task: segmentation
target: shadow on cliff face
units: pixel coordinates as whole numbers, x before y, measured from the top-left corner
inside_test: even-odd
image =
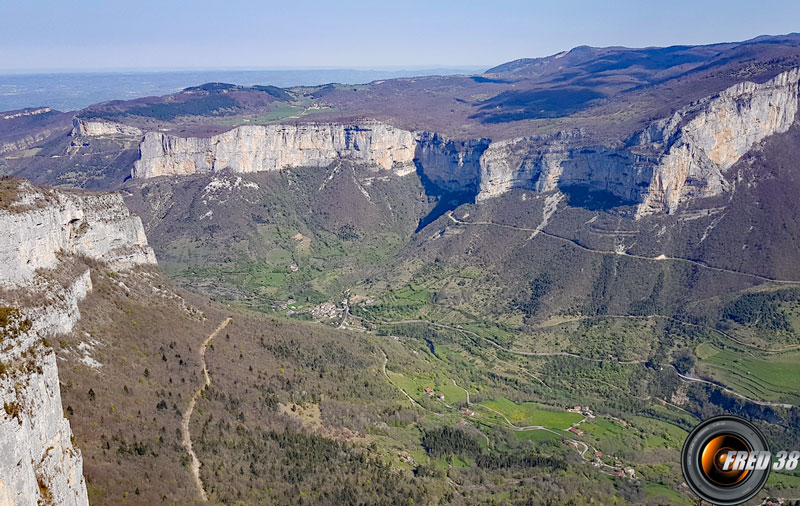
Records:
[[[568,205],[593,211],[599,211],[615,213],[626,215],[632,213],[637,202],[622,198],[607,190],[593,188],[587,185],[569,185],[558,188],[566,197]],[[421,219],[414,233],[417,233],[446,213],[454,210],[463,204],[475,204],[478,192],[477,188],[469,188],[463,191],[449,191],[442,188],[428,178],[418,166],[417,172],[427,196],[437,204]]]
[[[566,197],[567,202],[570,206],[583,208],[592,211],[621,211],[630,206],[634,206],[636,202],[622,198],[607,190],[593,188],[587,185],[570,185],[558,188]]]
[[[442,188],[429,179],[424,173],[420,165],[417,163],[417,173],[427,196],[436,203],[429,213],[421,218],[415,232],[415,234],[448,212],[454,210],[462,204],[470,203],[474,203],[479,189],[470,187],[462,191],[449,191]]]

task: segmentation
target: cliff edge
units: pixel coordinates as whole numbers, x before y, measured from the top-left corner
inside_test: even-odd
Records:
[[[80,316],[77,303],[93,288],[87,262],[100,263],[109,270],[123,270],[156,263],[154,253],[147,244],[140,219],[130,215],[120,196],[111,194],[78,194],[37,188],[23,181],[1,180],[0,185],[0,403],[4,407],[0,412],[0,505],[36,505],[41,504],[88,505],[81,453],[73,445],[69,421],[63,416],[56,358],[51,347],[55,336],[70,332]]]
[[[227,170],[237,173],[281,170],[299,166],[325,167],[340,159],[382,170],[393,170],[403,175],[418,169],[424,177],[446,191],[473,193],[478,200],[494,197],[514,188],[547,191],[578,185],[609,193],[624,202],[635,205],[634,218],[662,212],[672,213],[691,198],[714,196],[733,189],[724,172],[766,137],[787,131],[797,116],[799,67],[760,83],[744,81],[679,109],[667,117],[654,120],[641,129],[614,143],[596,141],[596,136],[581,129],[494,141],[488,138],[457,140],[432,132],[406,130],[371,120],[348,124],[334,123],[312,123],[241,126],[211,137],[180,137],[157,131],[146,132],[139,146],[140,156],[131,174],[135,178],[215,172]],[[95,132],[111,135],[122,133],[121,125],[77,126],[74,134],[89,135]]]

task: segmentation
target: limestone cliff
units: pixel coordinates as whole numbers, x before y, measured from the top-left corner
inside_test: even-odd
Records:
[[[146,242],[141,222],[130,215],[118,195],[90,195],[37,189],[25,182],[15,187],[7,185],[5,191],[16,196],[15,201],[0,210],[0,337],[0,437],[0,505],[33,505],[42,504],[87,505],[88,501],[82,470],[82,456],[72,443],[69,422],[63,417],[55,354],[49,346],[53,336],[69,332],[79,318],[78,303],[91,289],[91,278],[84,264],[75,261],[76,255],[103,262],[107,269],[124,269],[155,262],[154,254]]]
[[[52,135],[54,131],[48,130],[42,130],[30,134],[20,138],[4,142],[0,142],[0,155],[4,155],[18,151],[24,150],[44,141]]]
[[[730,188],[723,173],[765,137],[786,131],[795,119],[798,106],[798,84],[800,68],[780,74],[763,84],[744,82],[675,112],[672,116],[654,122],[631,138],[623,147],[594,145],[578,132],[564,132],[547,138],[531,137],[491,143],[480,159],[480,199],[490,198],[514,187],[545,191],[576,184],[607,191],[624,200],[638,203],[636,217],[662,211],[674,212],[680,203],[690,198],[716,195]]]
[[[72,446],[70,423],[63,417],[55,354],[44,342],[38,330],[29,330],[30,319],[23,315],[7,314],[4,322],[2,349],[0,353],[4,371],[0,379],[0,401],[4,405],[0,415],[0,505],[35,505],[39,504],[88,505],[80,452]],[[85,295],[79,289],[74,295]],[[71,329],[65,326],[61,330]]]
[[[729,88],[715,96],[676,112],[672,117],[655,122],[634,140],[640,145],[664,153],[654,170],[650,184],[637,212],[639,216],[659,211],[673,212],[680,202],[690,197],[717,195],[729,187],[722,174],[759,142],[770,135],[787,131],[795,119],[798,107],[798,84],[800,68],[783,73],[762,84],[743,82]]]
[[[140,218],[131,215],[118,194],[96,194],[39,190],[26,183],[22,183],[19,201],[0,213],[0,265],[3,271],[0,280],[5,285],[16,286],[31,280],[37,269],[53,268],[57,265],[61,254],[76,254],[99,258],[120,269],[139,264],[155,264],[156,260],[152,249],[148,246]]]
[[[24,150],[38,146],[56,136],[65,132],[65,128],[67,124],[63,114],[48,107],[41,108],[30,108],[17,111],[11,111],[0,115],[0,156]]]
[[[299,166],[324,167],[339,159],[406,174],[412,171],[415,163],[423,177],[444,191],[473,193],[478,200],[490,198],[516,187],[545,192],[576,184],[611,193],[626,203],[636,204],[636,218],[657,212],[675,212],[679,204],[695,197],[715,196],[731,188],[723,173],[765,137],[786,131],[795,119],[798,106],[799,68],[780,74],[764,83],[743,82],[681,109],[670,116],[653,122],[641,131],[613,145],[600,145],[582,131],[566,131],[553,135],[524,137],[493,142],[489,139],[452,140],[434,132],[411,132],[369,120],[357,124],[313,123],[290,125],[242,126],[208,138],[184,138],[148,131],[140,145],[140,156],[132,175],[138,178],[230,170],[234,172],[270,171]],[[107,130],[112,127],[82,127],[84,129]]]
[[[423,172],[424,176],[441,188],[447,191],[476,191],[480,185],[481,165],[481,157],[490,145],[490,139],[479,139],[464,141],[457,141],[448,139],[438,134],[422,132],[418,136],[415,157]]]
[[[121,136],[136,137],[141,137],[144,133],[138,128],[133,126],[120,123],[96,119],[74,118],[73,122],[72,137],[92,137],[113,136],[117,137]]]
[[[385,170],[394,170],[401,174],[406,174],[414,170],[415,139],[413,133],[380,123],[367,121],[356,124],[338,124],[334,123],[286,125],[242,126],[208,138],[189,138],[175,137],[159,132],[147,132],[140,146],[140,158],[135,164],[132,175],[137,178],[222,171],[226,169],[236,172],[272,171],[301,166],[324,167],[339,159],[344,159]]]

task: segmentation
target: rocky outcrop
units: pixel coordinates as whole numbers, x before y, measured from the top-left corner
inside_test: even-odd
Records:
[[[143,133],[141,129],[133,126],[120,123],[96,119],[78,118],[74,118],[73,122],[72,137],[95,137],[110,136],[117,137],[121,136],[132,137],[142,137]]]
[[[22,183],[19,193],[21,199],[8,208],[0,211],[0,267],[3,272],[0,281],[7,286],[16,286],[29,282],[38,269],[48,269],[57,266],[61,254],[83,255],[105,261],[115,268],[125,268],[135,265],[157,263],[153,251],[147,243],[141,219],[131,215],[118,194],[94,194],[36,189],[27,183]]]
[[[65,115],[48,107],[43,108],[31,108],[3,113],[0,117],[0,156],[29,149],[38,146],[56,136],[66,134],[69,122]]]
[[[42,342],[40,330],[27,330],[29,320],[23,313],[16,319],[13,314],[5,319],[3,347],[0,357],[4,371],[0,378],[0,403],[4,404],[0,416],[0,505],[29,505],[50,504],[82,506],[89,505],[83,474],[82,455],[71,443],[72,434],[68,420],[63,417],[55,353]]]
[[[155,263],[154,254],[146,242],[140,220],[131,216],[118,195],[91,195],[38,189],[22,182],[15,190],[17,197],[13,203],[0,211],[0,312],[0,432],[0,505],[26,505],[51,504],[85,506],[88,502],[80,452],[73,446],[70,425],[63,415],[55,354],[49,344],[53,336],[70,332],[80,316],[77,303],[92,289],[90,273],[82,263],[75,261],[76,255],[102,262],[107,269],[125,269]]]
[[[269,171],[301,166],[322,167],[341,159],[407,174],[417,165],[423,178],[447,192],[473,193],[478,200],[490,198],[516,187],[545,192],[576,184],[613,194],[625,203],[636,204],[635,218],[658,212],[675,212],[680,203],[692,198],[714,196],[731,188],[723,173],[765,137],[786,131],[797,115],[799,69],[782,73],[764,83],[743,82],[675,112],[672,116],[654,122],[627,140],[611,146],[598,144],[581,131],[569,131],[547,136],[533,136],[493,142],[489,139],[454,140],[436,133],[406,131],[381,123],[368,121],[357,124],[313,123],[292,125],[243,126],[209,138],[185,138],[149,131],[140,145],[140,159],[135,165],[132,176],[140,178],[168,175],[214,172],[226,169],[236,172]]]
[[[414,135],[410,132],[377,122],[363,122],[356,124],[338,124],[334,123],[289,125],[241,126],[221,134],[206,138],[191,138],[175,137],[159,132],[147,132],[140,146],[140,159],[136,162],[132,175],[138,179],[158,176],[216,172],[227,169],[233,172],[248,172],[271,171],[300,166],[323,167],[341,159],[385,170],[393,170],[403,175],[414,171],[413,159],[416,145]]]
[[[481,157],[490,145],[490,139],[480,139],[464,141],[457,141],[448,139],[438,134],[422,132],[418,135],[415,156],[416,162],[420,166],[425,177],[440,188],[453,192],[477,192],[481,182]]]
[[[578,133],[566,132],[547,138],[530,137],[491,143],[480,159],[480,199],[490,198],[515,187],[543,191],[553,190],[560,186],[581,185],[609,192],[626,201],[638,203],[635,216],[639,217],[658,212],[674,212],[680,203],[692,198],[718,195],[731,187],[724,177],[724,172],[763,139],[773,134],[785,132],[795,119],[798,107],[798,84],[800,68],[780,74],[763,85],[745,81],[677,112],[670,117],[654,122],[621,147],[592,145]]]
[[[3,114],[0,119],[7,120],[11,120],[15,119],[41,115],[46,114],[53,112],[53,109],[49,107],[43,107],[39,108],[29,108],[16,111],[11,111]]]
[[[642,203],[638,206],[637,217],[660,211],[673,212],[684,199],[696,196],[714,196],[729,188],[722,174],[759,142],[770,135],[787,131],[795,119],[798,107],[798,84],[800,68],[783,73],[762,84],[747,82],[740,83],[725,90],[718,95],[676,112],[673,116],[654,123],[635,139],[638,145],[663,153],[653,172],[653,176]]]
[[[28,149],[41,143],[50,138],[59,131],[56,129],[40,129],[22,137],[12,140],[8,140],[4,142],[0,142],[0,155],[4,155]]]
[[[582,145],[584,140],[579,132],[563,132],[549,137],[532,137],[492,143],[483,155],[481,161],[481,184],[478,199],[483,200],[503,193],[513,188],[521,188],[545,192],[568,186],[581,185],[594,190],[608,191],[623,201],[636,202],[640,200],[643,188],[647,186],[653,170],[646,162],[646,158],[627,151],[599,145]]]

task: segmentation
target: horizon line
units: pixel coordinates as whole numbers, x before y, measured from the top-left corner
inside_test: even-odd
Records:
[[[262,67],[258,66],[236,67],[144,67],[72,68],[63,67],[49,68],[0,68],[0,75],[66,74],[93,74],[152,73],[225,72],[316,71],[346,71],[369,72],[396,72],[424,70],[477,70],[490,68],[497,64],[466,64],[462,65],[444,64],[440,65],[432,64],[424,64],[422,65],[361,66],[282,66]]]

